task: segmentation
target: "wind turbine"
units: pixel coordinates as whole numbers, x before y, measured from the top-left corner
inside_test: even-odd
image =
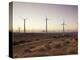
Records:
[[[46,15],[46,17],[46,33],[47,31],[47,21],[48,19]]]
[[[19,30],[20,33],[20,27],[18,28]]]
[[[26,31],[26,18],[22,18],[24,22],[24,34]]]
[[[64,21],[64,19],[62,24],[63,28],[63,37],[65,33],[65,25],[66,25]]]
[[[26,22],[25,24],[26,20],[24,17],[24,34],[26,31]]]

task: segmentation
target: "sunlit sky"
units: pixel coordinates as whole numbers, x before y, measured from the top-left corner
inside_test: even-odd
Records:
[[[63,26],[62,25],[64,19],[65,23],[65,31],[69,32],[73,32],[77,31],[78,21],[78,7],[74,5],[62,5],[50,4],[36,3],[31,3],[17,2],[13,2],[13,31],[18,31],[18,30],[20,26],[20,31],[23,31],[24,29],[24,21],[23,20],[25,17],[26,21],[26,32],[30,32],[39,31],[37,32],[41,31],[45,31],[46,27],[45,27],[46,25],[45,20],[47,15],[48,21],[48,31],[55,32],[61,32],[63,30]]]

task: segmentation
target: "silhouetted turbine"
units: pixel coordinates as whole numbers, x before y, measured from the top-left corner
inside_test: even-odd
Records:
[[[23,18],[24,24],[24,34],[26,31],[26,20],[27,19]]]
[[[26,24],[25,26],[26,22],[25,24],[26,20],[25,18],[24,21],[24,34],[26,31]]]
[[[46,17],[46,33],[47,31],[47,21],[48,19],[46,15]]]
[[[65,25],[66,25],[63,19],[63,25],[62,23],[63,27],[63,37],[65,33],[64,29],[65,31]]]
[[[18,28],[19,30],[20,33],[20,27]]]

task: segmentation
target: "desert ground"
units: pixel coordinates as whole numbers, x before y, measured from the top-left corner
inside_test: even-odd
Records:
[[[13,57],[15,58],[30,57],[34,57],[45,56],[49,56],[64,55],[68,55],[77,54],[78,53],[77,49],[78,51],[78,38],[77,33],[65,33],[64,35],[61,33],[13,33],[13,46],[12,44],[13,48]]]

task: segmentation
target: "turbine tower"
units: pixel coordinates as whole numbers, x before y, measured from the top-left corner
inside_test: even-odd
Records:
[[[23,18],[24,23],[23,21],[24,28],[23,29],[25,30],[23,30],[25,34],[26,30],[26,20],[27,18],[20,17],[22,20]]]
[[[24,34],[26,31],[26,18],[23,18],[24,24]]]
[[[25,24],[26,20],[25,18],[24,21],[24,34],[26,31],[26,24],[25,26],[26,22]]]
[[[47,31],[47,21],[48,19],[46,15],[46,17],[46,33]]]
[[[64,32],[65,28],[65,26],[64,28],[65,24],[64,19],[63,21],[63,25],[62,23],[63,29],[63,35],[64,37],[65,31]]]
[[[20,26],[18,29],[20,33]]]

